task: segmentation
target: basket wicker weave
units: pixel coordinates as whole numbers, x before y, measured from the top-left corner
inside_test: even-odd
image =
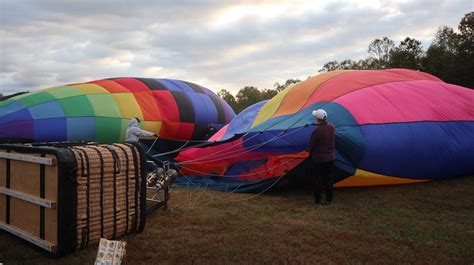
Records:
[[[0,145],[0,227],[49,251],[54,254],[65,254],[98,242],[101,238],[114,239],[129,233],[142,231],[145,223],[146,203],[146,184],[144,169],[145,156],[139,145],[127,143],[106,145],[90,144],[67,144],[61,143],[52,145],[22,145],[16,144]]]

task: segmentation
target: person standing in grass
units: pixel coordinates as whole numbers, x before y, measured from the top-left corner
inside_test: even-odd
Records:
[[[133,142],[137,143],[139,141],[139,137],[150,136],[160,137],[159,136],[159,135],[139,128],[140,120],[139,118],[135,117],[130,120],[126,132],[126,141],[129,142]]]
[[[325,110],[321,109],[317,109],[312,112],[312,114],[315,118],[317,126],[312,132],[311,139],[309,144],[310,148],[310,157],[312,161],[312,169],[313,191],[314,202],[317,204],[321,204],[321,195],[322,187],[325,187],[326,200],[324,204],[328,205],[332,203],[333,199],[333,181],[331,173],[336,156],[335,149],[335,126],[331,123],[327,121],[328,116]]]

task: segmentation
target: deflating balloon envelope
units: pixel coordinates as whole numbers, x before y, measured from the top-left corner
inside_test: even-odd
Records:
[[[286,89],[270,100],[251,106],[235,117],[230,124],[222,128],[211,140],[224,142],[210,147],[192,149],[181,152],[177,159],[185,177],[180,180],[219,190],[253,191],[268,188],[307,159],[310,135],[315,126],[312,111],[321,108],[327,112],[329,121],[336,126],[336,144],[337,154],[335,174],[336,186],[356,186],[398,184],[473,175],[474,131],[474,90],[446,83],[431,75],[417,71],[401,69],[390,70],[336,71],[321,74]]]

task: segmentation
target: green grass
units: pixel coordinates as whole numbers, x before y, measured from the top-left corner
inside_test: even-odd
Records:
[[[457,179],[409,185],[359,188],[341,188],[335,190],[335,203],[329,207],[315,207],[312,203],[310,190],[294,190],[276,191],[262,195],[222,193],[218,192],[176,189],[172,190],[171,206],[168,211],[158,210],[149,216],[144,233],[128,235],[124,238],[127,242],[127,255],[123,264],[221,264],[236,263],[243,264],[322,263],[431,264],[474,264],[474,177]],[[97,249],[96,245],[59,259],[52,258],[45,252],[4,232],[0,232],[0,262],[7,264],[90,264],[94,261]]]

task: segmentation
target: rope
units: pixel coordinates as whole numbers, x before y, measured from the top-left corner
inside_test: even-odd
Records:
[[[250,200],[259,196],[266,192],[277,184],[286,174],[283,174],[270,185],[266,188],[260,192],[252,196],[246,198],[234,200],[230,200],[223,198],[228,195],[228,193],[224,193],[226,194],[222,196],[215,196],[211,195],[209,196],[213,199],[221,199],[225,201],[233,202],[237,202],[241,201]],[[254,146],[259,146],[253,149],[255,149],[266,144],[270,142],[275,141],[274,138],[280,138],[284,136],[277,135],[271,139],[261,144],[256,145]],[[301,127],[287,134],[293,133],[308,126],[309,124],[304,125],[306,126],[301,126]],[[197,187],[197,185],[191,180],[186,176],[184,176],[193,186]],[[299,119],[289,126],[286,130],[281,133],[283,133],[293,125],[300,121],[302,119]],[[282,164],[285,164],[297,158],[298,157],[294,157],[290,159],[289,159],[284,163]],[[239,184],[231,193],[235,192],[240,188],[241,184]],[[260,172],[251,173],[253,174],[253,175],[268,171],[272,169],[274,169],[273,168]],[[255,134],[254,136],[245,140],[248,140],[260,134]],[[200,159],[207,157],[209,157],[209,154],[208,156],[202,157]],[[194,160],[188,160],[190,161],[185,161],[187,162],[191,162]],[[214,155],[218,153],[218,152],[215,153],[211,155]],[[209,174],[205,172],[201,173],[207,174]],[[227,149],[233,147],[232,145],[231,147],[225,149]],[[281,165],[281,164],[275,167],[275,168]],[[273,127],[271,126],[266,129]],[[174,164],[178,164],[180,163],[176,163]]]
[[[259,196],[266,192],[276,185],[285,175],[282,175],[276,180],[268,187],[260,192],[251,196],[247,198],[240,199],[234,200],[226,200],[224,201],[236,202],[250,200]]]
[[[303,126],[298,128],[293,131],[286,133],[285,134],[286,130],[281,132],[281,133],[266,141],[246,148],[242,148],[225,153],[225,155],[228,155],[233,153],[237,153],[236,155],[232,155],[213,160],[207,160],[197,163],[195,161],[201,160],[204,158],[209,157],[209,156],[209,155],[192,160],[176,163],[176,165],[194,164],[214,162],[224,160],[229,158],[234,157],[250,152],[263,146],[269,143],[277,140],[299,131],[300,130],[306,127],[307,126]],[[214,155],[215,155],[219,152],[217,152],[210,155],[210,156]],[[244,150],[246,151],[241,152],[239,151]],[[258,135],[257,133],[255,136]]]
[[[189,149],[196,148],[216,143],[218,141],[198,140],[186,140],[185,144],[184,144],[180,147],[176,149],[169,151],[152,155],[153,157],[157,157],[166,155],[174,153],[181,151],[184,151]],[[148,154],[149,152],[154,146],[158,138],[157,137],[146,153]],[[184,147],[190,143],[194,143],[192,142],[197,142],[201,144],[199,144],[193,145],[186,148]],[[168,140],[175,140],[177,139],[173,139],[160,137],[160,138]]]
[[[239,202],[253,199],[261,195],[266,192],[277,184],[285,175],[283,175],[277,178],[273,183],[263,190],[258,193],[246,198],[233,200],[223,198],[229,195],[229,193],[233,193],[236,192],[241,185],[240,183],[239,186],[231,192],[227,192],[223,194],[226,194],[222,196],[216,196],[209,194],[208,194],[211,199],[216,200],[214,199],[219,199],[224,201],[233,202]],[[184,177],[188,179],[188,180],[193,186],[197,187],[197,185],[185,176]]]
[[[195,159],[182,162],[176,164],[186,163],[190,164],[188,163],[195,161],[201,160],[207,157],[219,154],[220,153],[233,147],[234,146],[228,146],[230,147],[226,148],[220,152],[218,152],[202,157]],[[303,117],[299,118],[301,119],[298,119],[287,127],[283,132],[285,132],[289,129],[294,125],[301,121]],[[244,142],[249,140],[253,138],[262,133],[262,131],[260,131],[259,134],[255,134],[255,135],[243,141]],[[304,128],[310,125],[311,124],[304,124],[306,125],[302,126],[296,130],[295,131],[300,130],[298,129]],[[267,131],[269,129],[276,125],[278,124],[276,123],[266,128]],[[242,136],[243,137],[249,133],[247,133]],[[223,160],[221,159],[220,159],[216,161]],[[264,146],[262,145],[267,144],[265,143],[261,145]],[[209,162],[211,161],[207,161],[205,162]]]
[[[228,200],[223,198],[223,197],[228,195],[227,194],[219,198],[220,197],[214,196],[210,196],[214,198],[213,199],[217,198],[218,199],[222,199],[226,201],[235,202],[249,200],[257,197],[266,192],[271,188],[277,184],[285,175],[285,174],[281,176],[268,187],[262,191],[254,195],[247,198],[235,200]],[[292,126],[301,120],[303,118],[300,118],[291,125],[286,128],[288,129],[292,127],[290,126]],[[197,185],[189,179],[185,175],[184,177],[191,183],[195,186]],[[205,156],[194,160],[195,161],[205,158],[210,156]],[[187,162],[192,162],[193,160],[190,160],[185,162],[179,163],[175,163],[178,164],[184,164]],[[319,108],[322,108],[328,104],[330,102],[328,102],[324,104]],[[267,130],[271,128],[277,124],[275,124],[264,129],[266,129]],[[240,186],[240,183],[239,186],[233,191],[231,192],[235,192]],[[306,125],[301,127],[301,128],[306,127],[309,125],[307,123]],[[209,174],[205,172],[202,172],[208,175],[212,175],[214,174]],[[348,164],[342,161],[338,161],[343,163],[344,164]],[[219,152],[217,152],[211,155],[215,155]],[[242,136],[243,137],[249,133],[247,133]],[[341,125],[344,126],[351,126],[349,125]],[[296,158],[292,158],[291,160],[295,159]],[[266,144],[265,142],[262,146]],[[205,162],[209,162],[211,161],[207,161]],[[255,136],[258,135],[257,133]]]
[[[154,141],[150,147],[147,151],[146,154],[150,153],[149,152],[153,147],[158,139],[158,137],[156,137]]]
[[[286,159],[286,161],[279,164],[275,166],[267,168],[266,170],[259,171],[247,174],[231,175],[222,175],[204,172],[203,171],[195,170],[185,166],[180,166],[183,168],[190,171],[201,174],[211,176],[223,177],[227,178],[231,178],[245,176],[250,176],[257,175],[263,173],[268,172],[272,170],[288,163],[296,159],[301,159],[298,157],[291,157],[293,158]]]
[[[181,163],[183,163],[191,162],[201,160],[205,158],[214,156],[230,149],[239,144],[240,143],[236,143],[232,145],[231,145],[226,148],[220,150],[214,153],[206,155],[205,156],[194,159],[189,160]],[[242,142],[242,143],[250,140],[259,135],[257,134],[255,134]],[[246,135],[248,134],[244,134],[242,137]],[[179,163],[177,163],[175,164],[181,164]]]
[[[201,143],[208,142],[208,140],[185,140],[189,142],[194,142]],[[181,139],[171,138],[164,138],[166,137],[159,136],[159,138],[166,140],[173,141],[179,140]]]
[[[188,140],[184,145],[177,149],[170,151],[153,155],[153,157],[157,157],[166,155],[174,153],[180,151],[184,151],[190,149],[199,147],[207,145],[212,143],[214,142],[207,142],[191,146],[190,146],[186,148],[182,148],[185,147],[189,142]]]
[[[222,152],[216,152],[209,155],[203,157],[199,157],[193,160],[186,161],[177,163],[178,164],[191,164],[208,163],[222,160],[238,156],[256,149],[262,146],[267,143],[260,144],[262,143],[257,144],[252,146],[248,146],[251,148],[244,148],[246,147],[235,149],[237,150],[232,150],[228,152],[222,153]],[[220,156],[220,158],[219,159],[211,160],[203,160],[201,159],[208,158],[212,158],[217,157]],[[236,155],[231,155],[229,154],[233,154],[236,153]],[[278,136],[274,136],[272,139],[276,137]],[[200,162],[195,162],[198,161],[201,160]],[[257,133],[255,136],[258,135]],[[221,153],[223,154],[219,155]]]
[[[167,152],[163,153],[160,153],[156,155],[153,155],[153,157],[155,157],[165,155],[171,153],[177,152],[178,151],[189,143],[187,140],[182,146],[177,149]],[[151,148],[150,146],[150,150],[154,145],[154,142]]]
[[[227,192],[227,189],[226,191],[222,196],[212,195],[205,192],[208,191],[207,186],[208,188],[208,184],[206,184],[204,189],[201,189],[201,185],[198,186],[190,180],[188,178],[188,181],[192,183],[192,184],[197,187],[198,190],[205,190],[199,196],[194,198],[194,201],[192,207],[194,206],[199,198],[203,196],[201,195],[204,194],[213,200],[218,199],[222,199],[232,193],[234,193],[243,185],[241,184],[240,184],[235,188],[231,191]],[[189,184],[188,182],[188,187],[185,189],[189,190]],[[175,206],[178,207],[180,206]],[[190,202],[190,199],[189,200]]]

